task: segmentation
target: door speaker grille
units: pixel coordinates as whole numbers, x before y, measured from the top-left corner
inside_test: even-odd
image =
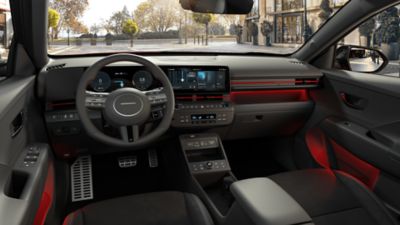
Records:
[[[71,166],[71,182],[72,198],[72,202],[74,202],[93,199],[93,193],[92,170],[92,165],[91,156],[80,156]]]

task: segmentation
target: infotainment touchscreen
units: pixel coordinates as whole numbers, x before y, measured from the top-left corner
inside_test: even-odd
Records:
[[[180,67],[175,67],[173,68],[168,68],[166,71],[169,78],[173,86],[174,90],[178,91],[187,92],[224,92],[229,91],[228,70],[227,68],[215,67],[198,68]]]

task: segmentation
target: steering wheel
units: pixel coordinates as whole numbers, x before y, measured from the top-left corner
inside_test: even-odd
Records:
[[[85,71],[79,82],[76,95],[76,105],[79,116],[84,128],[89,136],[99,141],[112,146],[121,147],[128,147],[134,149],[142,148],[155,141],[169,129],[172,120],[175,106],[173,88],[167,76],[162,69],[150,61],[140,56],[131,54],[116,54],[104,58],[96,62]],[[95,92],[87,91],[87,87],[90,82],[94,80],[100,70],[105,66],[117,62],[131,62],[141,64],[161,83],[162,87],[147,91],[143,91],[133,88],[123,88],[110,92]],[[117,138],[106,135],[95,126],[89,117],[88,109],[103,111],[104,118],[112,127],[119,128],[121,138]],[[140,126],[147,122],[156,108],[162,112],[162,118],[157,127],[147,134],[140,136]]]

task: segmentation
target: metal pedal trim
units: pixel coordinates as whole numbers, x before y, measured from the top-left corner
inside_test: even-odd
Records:
[[[82,156],[77,159],[70,167],[71,177],[71,188],[72,202],[82,201],[89,200],[94,198],[93,190],[92,169],[92,162],[90,154],[89,156]]]
[[[149,167],[152,168],[157,168],[159,166],[158,159],[157,151],[155,150],[149,150],[148,153]]]
[[[118,159],[118,163],[120,168],[128,168],[135,167],[137,164],[137,156],[124,156],[126,157],[121,157]]]

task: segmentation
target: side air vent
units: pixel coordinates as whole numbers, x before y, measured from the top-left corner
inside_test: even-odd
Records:
[[[80,156],[71,166],[71,178],[72,202],[74,202],[93,199],[93,193],[92,170],[92,165],[91,156]]]
[[[305,65],[305,62],[299,61],[289,61],[290,63],[300,65]]]
[[[65,62],[64,64],[55,65],[47,67],[46,70],[47,71],[55,70],[64,68],[66,66]]]
[[[236,80],[231,80],[230,84],[232,90],[254,90],[273,89],[296,88],[310,88],[319,86],[319,78],[294,78],[290,79],[258,79]]]

